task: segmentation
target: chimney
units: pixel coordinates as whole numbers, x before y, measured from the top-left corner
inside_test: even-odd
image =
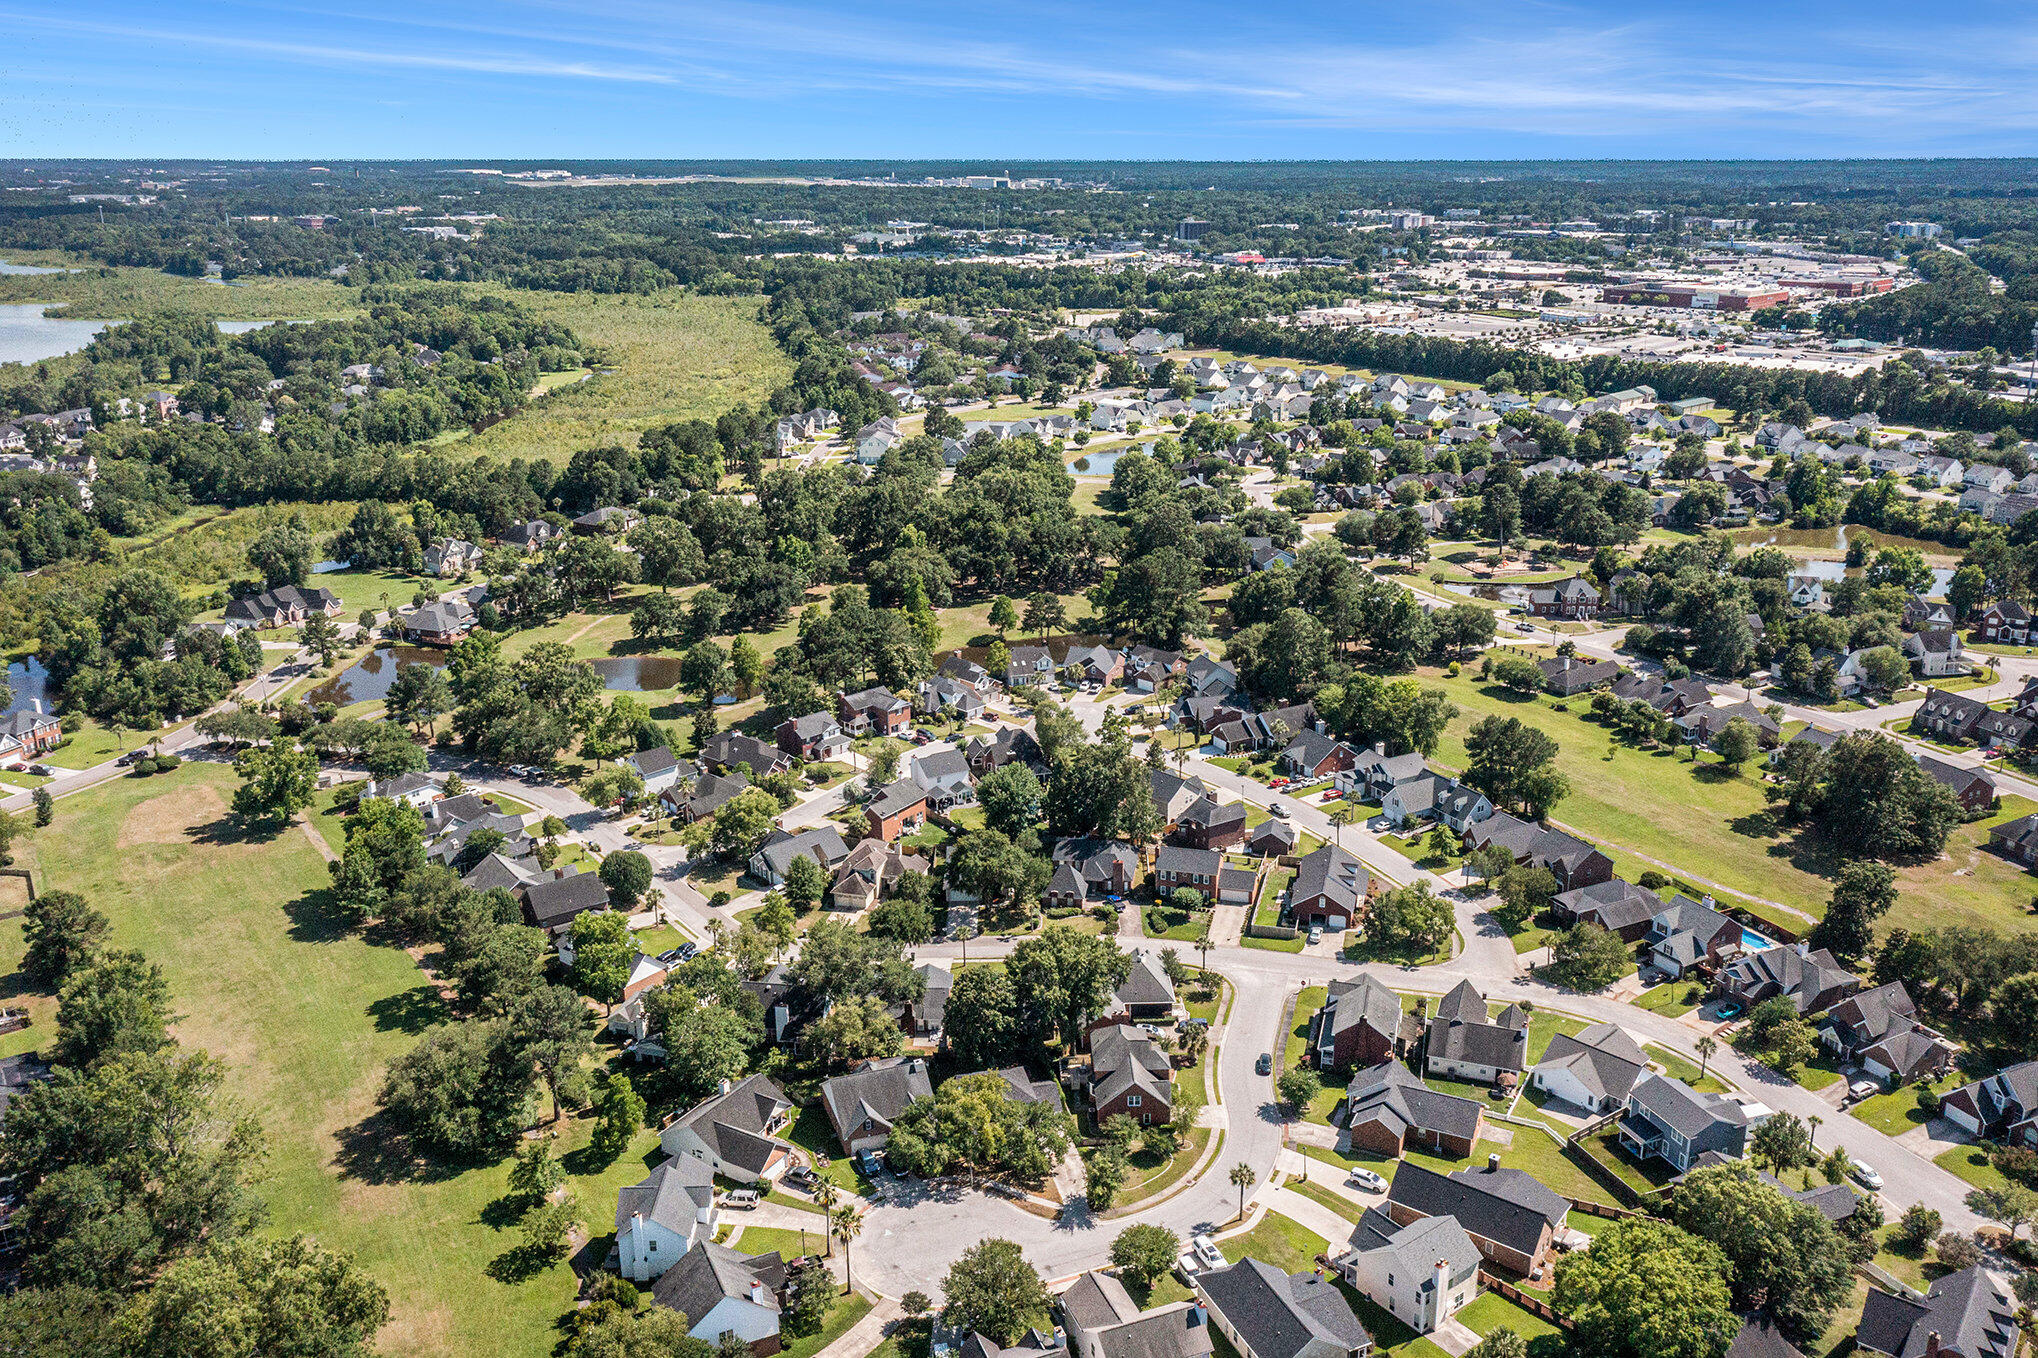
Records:
[[[1439,1258],[1434,1265],[1434,1282],[1436,1317],[1439,1321],[1443,1318],[1447,1304],[1445,1298],[1449,1283],[1449,1270],[1448,1261]]]
[[[723,1094],[728,1094],[733,1087],[733,1083],[731,1079],[724,1077],[718,1083],[718,1093]]]
[[[1941,1342],[1939,1332],[1935,1330],[1928,1333],[1924,1358],[1937,1358],[1941,1350]]]
[[[1373,753],[1377,756],[1384,757],[1386,745],[1384,741],[1376,741],[1373,747]]]
[[[1500,1156],[1496,1153],[1489,1153],[1487,1163],[1486,1172],[1491,1173],[1496,1172],[1500,1167]]]
[[[761,1306],[765,1304],[765,1290],[761,1281],[753,1280],[750,1286],[749,1299],[753,1304]]]

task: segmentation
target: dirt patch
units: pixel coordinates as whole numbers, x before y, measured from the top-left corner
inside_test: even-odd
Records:
[[[216,790],[206,784],[189,784],[143,802],[132,809],[123,821],[117,837],[117,848],[131,848],[145,845],[186,843],[194,838],[197,832],[221,818],[228,808]]]

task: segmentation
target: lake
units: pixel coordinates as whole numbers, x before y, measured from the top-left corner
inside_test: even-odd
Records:
[[[446,658],[443,651],[430,648],[402,645],[381,645],[331,679],[308,692],[304,700],[313,706],[328,702],[341,706],[385,698],[394,682],[400,665],[411,663],[427,664],[434,668],[443,668]]]
[[[84,348],[109,322],[97,320],[72,320],[43,315],[45,303],[0,304],[0,363],[32,363],[76,352]]]
[[[612,691],[635,692],[658,692],[678,687],[682,662],[676,657],[641,656],[600,658],[587,662],[601,676],[605,688]]]
[[[0,258],[0,276],[38,276],[59,274],[77,271],[58,267],[45,267],[15,264]]]

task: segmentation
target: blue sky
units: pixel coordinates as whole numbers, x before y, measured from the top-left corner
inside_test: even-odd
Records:
[[[176,0],[0,0],[0,156],[323,157],[735,157],[1410,158],[2012,155],[2038,152],[2038,39],[2029,5],[1847,3],[1456,2],[1238,3],[850,3],[636,0],[360,0],[338,5]]]

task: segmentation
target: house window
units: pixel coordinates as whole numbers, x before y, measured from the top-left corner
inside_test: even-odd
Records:
[[[1143,1101],[1143,1096],[1137,1094],[1128,1096],[1127,1103],[1127,1107],[1140,1107]]]

